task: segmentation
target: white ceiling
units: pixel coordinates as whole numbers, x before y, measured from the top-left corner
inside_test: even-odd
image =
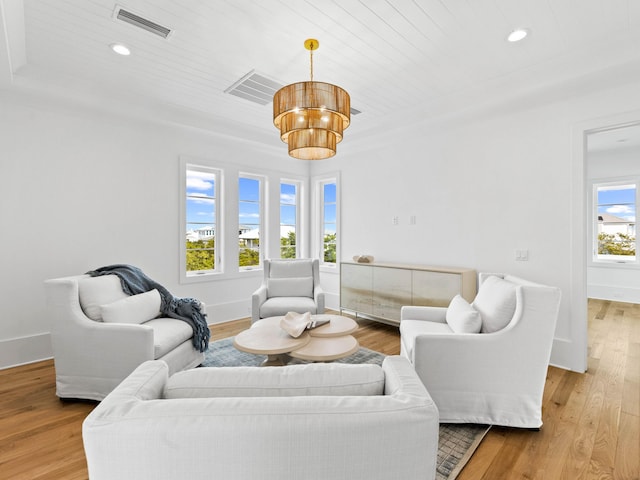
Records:
[[[309,79],[309,56],[302,44],[307,37],[318,38],[321,47],[314,53],[314,79],[338,84],[350,93],[352,105],[363,113],[354,117],[345,138],[367,138],[394,126],[500,105],[505,109],[521,100],[531,103],[543,98],[560,98],[618,83],[640,81],[640,0],[359,0],[207,0],[0,0],[2,20],[0,35],[0,88],[31,90],[138,115],[169,116],[178,121],[274,144],[280,142],[272,121],[271,104],[262,106],[223,92],[252,69],[283,84]],[[173,30],[168,40],[114,19],[115,4]],[[516,27],[526,27],[532,33],[523,41],[514,45],[505,41],[508,33]],[[115,42],[123,42],[133,50],[129,57],[116,56],[108,47]]]

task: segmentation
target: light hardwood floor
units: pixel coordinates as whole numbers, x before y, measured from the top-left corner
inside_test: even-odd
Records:
[[[640,478],[640,305],[590,300],[589,305],[589,370],[585,375],[550,367],[544,395],[543,427],[539,432],[493,427],[458,478],[462,480],[543,479],[617,479],[631,480]],[[94,402],[61,401],[56,398],[53,361],[45,361],[0,371],[0,480],[73,479],[88,479],[81,437],[81,422],[95,406]],[[399,336],[397,328],[365,320],[359,320],[361,326],[356,335],[362,346],[390,355],[399,353]],[[248,327],[247,319],[212,326],[212,340],[228,337]]]

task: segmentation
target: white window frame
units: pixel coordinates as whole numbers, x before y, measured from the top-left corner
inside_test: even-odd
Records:
[[[208,281],[224,272],[221,252],[223,251],[224,245],[224,226],[220,214],[224,197],[223,192],[223,173],[221,169],[191,162],[183,157],[180,162],[180,246],[179,250],[180,260],[180,279],[181,283],[193,283],[197,282]],[[215,267],[211,270],[187,271],[186,259],[187,251],[186,247],[187,199],[187,170],[194,171],[199,171],[215,175],[214,197],[215,239]]]
[[[282,203],[281,195],[282,184],[291,185],[295,186],[296,191],[295,196],[295,205],[296,209],[295,220],[296,251],[295,258],[302,258],[302,252],[301,241],[303,237],[301,233],[301,220],[302,216],[301,211],[302,206],[301,197],[303,186],[301,181],[285,178],[281,178],[278,187],[280,201],[278,207],[279,219],[278,250],[282,259],[281,230],[283,225],[281,215],[282,205],[288,205]]]
[[[240,200],[239,185],[240,179],[245,178],[259,181],[259,190],[258,195],[260,222],[259,220],[258,226],[260,234],[259,253],[259,261],[258,265],[246,266],[239,266],[239,245],[238,248],[238,268],[240,272],[244,272],[251,271],[263,268],[263,261],[268,244],[268,233],[265,227],[266,226],[265,217],[265,191],[268,185],[266,176],[258,174],[245,172],[238,172],[238,195],[236,200],[238,207],[238,230],[240,227],[240,220],[239,216],[240,204],[241,198]]]
[[[312,187],[314,195],[314,200],[312,210],[314,219],[312,247],[318,258],[320,263],[320,268],[325,271],[338,273],[339,269],[338,267],[341,260],[341,234],[340,229],[341,195],[340,176],[338,171],[330,174],[314,177],[312,180]],[[336,189],[336,263],[324,262],[324,226],[325,222],[324,215],[324,186],[335,182]]]
[[[634,184],[636,191],[636,204],[635,202],[636,216],[640,203],[640,176],[629,176],[623,177],[603,179],[595,179],[591,181],[591,196],[589,204],[589,217],[590,221],[587,222],[591,254],[589,264],[593,266],[602,267],[629,268],[636,269],[640,268],[640,255],[638,251],[637,224],[636,225],[636,253],[635,258],[625,258],[625,256],[611,256],[611,258],[598,258],[598,188],[602,187],[626,185]]]

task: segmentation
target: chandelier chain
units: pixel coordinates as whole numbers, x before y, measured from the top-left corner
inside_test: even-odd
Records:
[[[313,81],[313,49],[310,49],[310,81]]]

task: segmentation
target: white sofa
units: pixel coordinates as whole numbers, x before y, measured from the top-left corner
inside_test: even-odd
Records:
[[[279,367],[230,367],[193,369],[170,376],[163,361],[148,361],[139,367],[99,404],[82,424],[90,480],[172,480],[179,479],[202,480],[214,478],[240,480],[324,479],[365,480],[427,480],[435,478],[438,443],[438,411],[409,362],[400,356],[386,357],[383,365],[314,364]]]
[[[479,291],[472,305],[456,296],[448,308],[426,307],[403,307],[401,311],[401,354],[410,360],[439,409],[441,422],[490,424],[526,428],[539,428],[542,424],[542,399],[558,313],[561,293],[558,288],[533,283],[510,275],[481,273]]]
[[[166,362],[171,373],[199,365],[204,359],[204,354],[195,349],[192,344],[193,331],[190,325],[182,321],[169,318],[159,318],[160,298],[156,291],[129,297],[123,290],[119,278],[115,275],[98,276],[78,275],[45,281],[48,313],[51,319],[51,334],[56,376],[56,394],[61,398],[75,398],[101,400],[139,365],[148,360],[161,359]]]
[[[320,283],[318,259],[265,259],[263,263],[264,278],[261,285],[252,295],[252,324],[263,318],[278,316],[283,316],[290,312],[318,314],[324,313],[325,307],[325,295]]]

